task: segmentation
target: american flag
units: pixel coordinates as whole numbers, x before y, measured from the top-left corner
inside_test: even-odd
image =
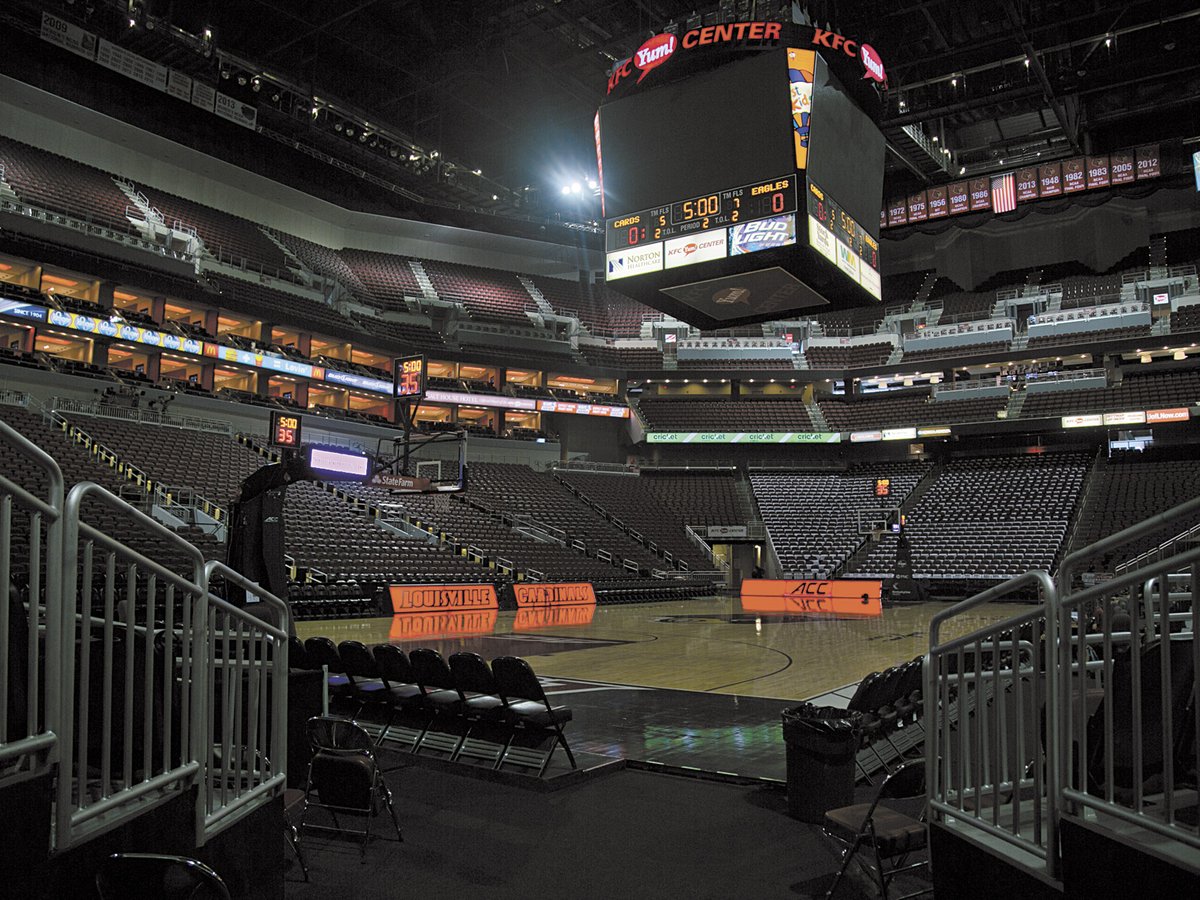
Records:
[[[1016,206],[1016,194],[1015,177],[1013,173],[1008,173],[1000,175],[993,176],[991,182],[991,188],[992,206],[994,213],[999,214],[1014,210]]]

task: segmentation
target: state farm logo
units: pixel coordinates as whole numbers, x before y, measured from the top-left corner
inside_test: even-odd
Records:
[[[860,47],[860,58],[865,70],[864,79],[871,79],[879,83],[886,84],[887,80],[882,59],[876,51],[869,45],[864,43]]]
[[[636,83],[640,83],[650,71],[666,62],[675,51],[677,44],[676,35],[663,33],[655,36],[647,40],[635,53],[633,57],[635,66],[642,71]]]

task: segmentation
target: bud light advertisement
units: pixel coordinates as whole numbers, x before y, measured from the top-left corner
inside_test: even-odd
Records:
[[[729,255],[745,254],[792,245],[796,243],[795,215],[789,214],[750,222],[732,226],[729,230]]]

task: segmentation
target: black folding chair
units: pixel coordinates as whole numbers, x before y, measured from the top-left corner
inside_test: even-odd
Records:
[[[351,720],[328,716],[317,716],[308,720],[306,728],[314,753],[309,765],[300,828],[301,834],[308,828],[362,835],[361,852],[364,858],[373,818],[386,809],[391,818],[399,841],[403,839],[394,808],[392,795],[374,753],[371,738],[361,726]],[[333,827],[310,824],[307,819],[310,806],[326,809],[331,813]],[[336,815],[340,813],[364,816],[366,822],[363,830],[342,828]]]
[[[573,769],[578,767],[564,734],[562,727],[574,717],[569,707],[552,707],[539,680],[526,660],[516,657],[497,657],[492,664],[492,670],[499,693],[505,704],[505,715],[514,730],[494,768],[501,768],[513,752],[513,744],[518,732],[543,732],[554,736],[554,743],[538,767],[539,778],[548,767],[557,745],[562,744]],[[533,766],[537,764],[519,761],[521,765]]]
[[[356,719],[367,706],[381,707],[388,704],[386,686],[380,677],[377,664],[370,651],[359,641],[348,640],[340,642],[337,648],[344,672],[350,686],[352,696],[359,705],[355,713]]]
[[[429,742],[432,749],[447,753],[451,759],[456,755],[466,735],[465,728],[456,728],[453,733],[434,732],[432,725],[440,721],[453,723],[462,711],[462,698],[457,689],[453,675],[447,662],[437,650],[430,648],[416,648],[409,655],[413,677],[421,691],[422,701],[433,717],[429,727],[413,749],[417,753]],[[441,740],[430,741],[431,737],[441,738],[446,733],[453,745]]]
[[[100,900],[230,900],[230,894],[224,882],[214,870],[199,860],[178,856],[143,853],[115,853],[104,860],[96,874],[96,886]]]
[[[310,669],[324,669],[326,673],[323,709],[328,712],[330,698],[347,698],[353,695],[353,689],[347,676],[336,646],[329,637],[311,637],[305,641],[305,654]]]
[[[388,720],[378,739],[380,746],[390,733],[398,713],[420,711],[421,718],[419,726],[413,728],[414,736],[409,749],[415,748],[423,738],[432,718],[425,709],[422,691],[416,683],[409,658],[399,647],[391,644],[381,644],[374,647],[373,654],[379,675],[387,690],[389,707]]]
[[[924,760],[908,763],[896,769],[883,780],[874,799],[869,803],[848,806],[826,811],[823,827],[825,834],[845,847],[842,865],[826,895],[827,900],[832,897],[848,867],[860,850],[870,850],[872,860],[858,860],[859,864],[875,882],[883,900],[889,900],[888,886],[897,874],[927,866],[928,860],[909,863],[908,856],[927,847],[927,827],[922,818],[915,818],[880,802],[887,801],[924,798],[926,789],[926,771]],[[902,900],[933,892],[931,886],[897,899]]]
[[[505,702],[499,695],[499,689],[489,664],[477,653],[461,651],[451,655],[448,662],[461,700],[461,714],[467,722],[467,731],[454,758],[458,759],[465,755],[497,762],[503,752],[503,742],[494,744],[495,750],[486,750],[473,746],[471,739],[476,729],[491,725],[498,726],[506,737],[511,734],[511,727],[505,724]]]

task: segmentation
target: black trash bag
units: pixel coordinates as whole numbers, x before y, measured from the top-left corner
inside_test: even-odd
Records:
[[[787,786],[789,813],[795,818],[812,823],[820,823],[827,810],[850,804],[853,800],[855,777],[855,758],[862,741],[862,716],[860,712],[833,707],[805,703],[782,711],[782,728],[787,754]]]

